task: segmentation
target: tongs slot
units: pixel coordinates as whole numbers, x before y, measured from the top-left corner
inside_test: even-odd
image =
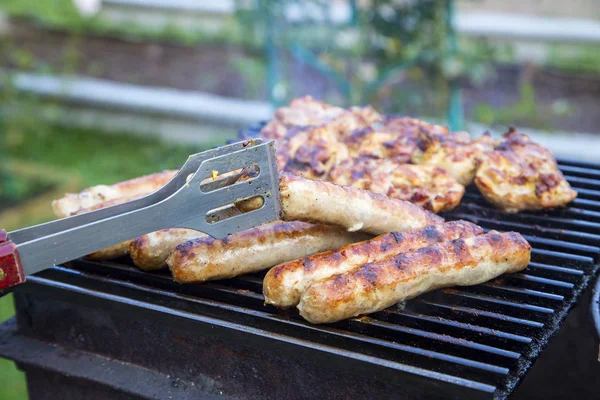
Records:
[[[260,169],[257,163],[241,169],[237,169],[232,171],[228,171],[224,173],[220,171],[214,170],[211,173],[211,177],[203,179],[200,184],[200,190],[204,193],[208,193],[227,186],[230,186],[239,181],[243,181],[250,184],[260,175]]]
[[[211,224],[218,223],[238,215],[260,210],[265,205],[265,200],[263,196],[258,195],[240,199],[234,203],[231,203],[208,211],[205,218],[207,223]]]

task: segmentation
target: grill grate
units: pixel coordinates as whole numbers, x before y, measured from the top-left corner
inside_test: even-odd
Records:
[[[229,280],[184,286],[173,283],[168,273],[145,273],[135,268],[125,259],[114,262],[96,262],[79,260],[68,266],[55,267],[33,278],[33,283],[62,282],[112,293],[136,292],[140,298],[175,309],[185,302],[187,311],[304,341],[309,346],[323,346],[362,358],[363,362],[411,373],[426,381],[448,383],[454,387],[465,388],[483,398],[503,398],[512,392],[587,285],[597,272],[600,249],[600,179],[600,167],[574,161],[559,161],[560,167],[575,190],[579,190],[579,198],[568,208],[559,211],[506,214],[494,209],[475,191],[469,190],[458,208],[444,216],[448,219],[467,219],[487,229],[514,230],[525,234],[533,247],[531,264],[521,273],[501,277],[490,282],[472,287],[450,288],[423,295],[406,303],[371,315],[325,326],[314,326],[307,323],[294,311],[281,311],[263,304],[262,287],[262,274],[248,275]]]

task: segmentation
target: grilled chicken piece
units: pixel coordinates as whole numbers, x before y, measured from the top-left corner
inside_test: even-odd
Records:
[[[175,281],[181,283],[198,282],[235,277],[242,274],[254,272],[269,268],[279,263],[340,247],[367,238],[364,234],[346,232],[342,228],[328,226],[307,224],[302,222],[276,222],[264,225],[231,235],[224,239],[215,239],[211,237],[201,238],[186,242],[176,247],[167,260]]]
[[[390,131],[404,131],[408,129],[411,130],[417,128],[420,135],[422,133],[429,134],[442,135],[450,133],[448,126],[445,126],[428,123],[418,119],[408,117],[386,116],[384,120],[384,124]]]
[[[326,124],[321,126],[298,131],[294,134],[284,139],[279,140],[276,147],[276,153],[279,170],[289,172],[311,179],[325,179],[332,167],[344,160],[348,159],[348,150],[345,144],[339,140],[337,132],[332,128],[330,124]]]
[[[381,120],[382,116],[369,106],[365,107],[353,107],[348,110],[341,108],[329,105],[323,102],[314,100],[309,95],[292,101],[288,107],[283,107],[276,110],[274,117],[260,132],[260,137],[271,139],[281,139],[292,136],[300,128],[304,128],[322,126],[326,124],[341,137],[344,137],[355,130],[365,128]]]
[[[311,180],[289,174],[283,173],[280,177],[280,186],[282,213],[282,220],[298,220],[308,222],[341,226],[350,231],[361,231],[375,235],[390,232],[421,228],[429,225],[443,222],[442,218],[412,203],[395,199],[391,199],[383,195],[355,188],[341,186],[328,182]]]
[[[454,132],[446,135],[430,134],[425,133],[421,135],[420,144],[420,150],[413,153],[412,162],[416,164],[426,164],[439,166],[445,169],[461,184],[465,186],[470,185],[473,181],[477,164],[485,152],[493,150],[496,143],[487,132],[477,139],[473,140],[467,132]]]
[[[572,189],[559,170],[555,159],[549,150],[534,142],[526,135],[518,133],[515,129],[511,129],[505,134],[503,142],[492,151],[486,153],[478,167],[475,179],[476,185],[486,199],[496,206],[510,212],[546,209],[563,206],[575,199],[577,192]]]
[[[297,305],[303,292],[314,282],[338,274],[350,271],[364,264],[382,260],[401,253],[413,251],[422,247],[458,238],[466,238],[475,236],[483,233],[483,229],[474,224],[464,221],[454,221],[439,225],[432,225],[422,229],[407,231],[403,233],[397,232],[385,234],[363,242],[347,245],[339,249],[320,253],[311,256],[280,264],[270,270],[264,278],[263,287],[265,302],[283,308],[291,307]]]
[[[166,267],[166,260],[173,250],[179,245],[190,240],[208,236],[205,234],[191,229],[175,228],[170,229],[165,229],[142,236],[132,241],[128,249],[133,262],[136,266],[143,270],[149,271],[161,269]]]
[[[310,96],[306,96],[291,101],[289,107],[282,107],[276,110],[273,118],[261,131],[260,136],[264,138],[273,139],[281,139],[288,135],[288,130],[293,127],[298,127],[319,126],[338,117],[347,111],[342,108],[332,106],[320,101],[315,100]]]
[[[428,124],[416,119],[404,117],[386,117],[380,126],[371,126],[361,130],[356,131],[346,137],[345,142],[348,147],[352,157],[363,157],[383,159],[391,159],[398,163],[406,163],[410,161],[412,155],[417,149],[417,145],[422,134],[431,134],[442,135],[447,133],[447,128],[440,126]]]
[[[369,105],[364,107],[352,107],[344,114],[332,121],[336,130],[340,136],[340,139],[343,140],[349,136],[353,131],[364,129],[381,121],[383,117]]]
[[[382,310],[399,302],[442,287],[473,285],[485,282],[502,274],[516,272],[525,268],[530,260],[530,244],[519,234],[514,232],[502,233],[492,231],[486,234],[466,239],[457,239],[364,265],[349,272],[332,276],[326,279],[314,282],[302,295],[298,308],[302,317],[312,323],[327,323]]]
[[[66,194],[63,198],[52,201],[53,211],[57,217],[62,218],[70,216],[82,209],[89,209],[97,204],[112,200],[117,200],[123,198],[128,198],[131,200],[137,197],[141,197],[157,190],[164,185],[178,172],[174,170],[169,170],[141,177],[122,182],[112,185],[100,185],[88,188],[77,194]]]
[[[388,159],[375,159],[364,158],[353,160],[349,160],[333,168],[328,179],[337,184],[349,186],[387,195],[391,198],[409,201],[435,213],[451,210],[459,204],[465,191],[464,187],[455,180],[445,169],[434,165],[420,165],[400,164]]]

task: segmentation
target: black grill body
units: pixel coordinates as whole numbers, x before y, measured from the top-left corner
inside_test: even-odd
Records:
[[[293,311],[284,312],[263,304],[261,274],[202,284],[178,286],[167,273],[145,273],[133,267],[127,259],[110,262],[77,261],[39,273],[15,291],[17,318],[2,325],[0,355],[15,360],[27,374],[31,399],[78,398],[278,398],[298,399],[319,398],[482,398],[564,398],[565,393],[591,399],[599,392],[597,354],[587,303],[573,311],[557,337],[550,341],[577,302],[588,302],[586,288],[596,275],[600,252],[600,166],[560,160],[560,168],[580,196],[567,208],[550,212],[506,214],[490,207],[476,191],[469,191],[458,208],[444,217],[470,220],[488,229],[513,230],[523,233],[533,246],[531,264],[521,273],[501,277],[483,285],[439,290],[370,316],[322,326],[309,325]]]

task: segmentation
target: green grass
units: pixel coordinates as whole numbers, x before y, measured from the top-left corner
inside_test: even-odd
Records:
[[[27,398],[27,392],[24,374],[16,368],[13,362],[4,359],[0,359],[0,399],[7,400],[22,400]],[[0,320],[3,321],[11,317],[14,313],[13,299],[11,294],[0,299]]]
[[[46,165],[76,173],[82,178],[83,186],[89,186],[99,184],[108,184],[169,168],[173,168],[183,164],[189,155],[204,149],[197,146],[182,146],[166,144],[158,140],[125,134],[111,135],[92,130],[85,130],[53,126],[42,128],[33,133],[31,127],[24,128],[8,123],[8,153],[11,158],[28,161],[41,165]],[[11,361],[0,359],[0,400],[21,400],[27,398],[24,374],[17,370]],[[6,296],[0,300],[0,320],[4,321],[14,315],[13,296]],[[29,225],[52,219],[50,205],[48,205],[48,213],[43,215],[31,215]],[[218,136],[214,138],[214,144],[222,144],[225,140],[225,136]],[[1,227],[10,230],[18,227]]]
[[[59,127],[51,127],[42,133],[20,132],[11,132],[8,149],[9,157],[41,164],[45,164],[77,173],[82,177],[84,186],[107,184],[182,165],[190,154],[203,150],[198,146],[186,146],[166,144],[157,139],[142,138],[124,133],[120,134],[105,134],[98,131]],[[214,144],[225,143],[225,135],[214,138]]]

